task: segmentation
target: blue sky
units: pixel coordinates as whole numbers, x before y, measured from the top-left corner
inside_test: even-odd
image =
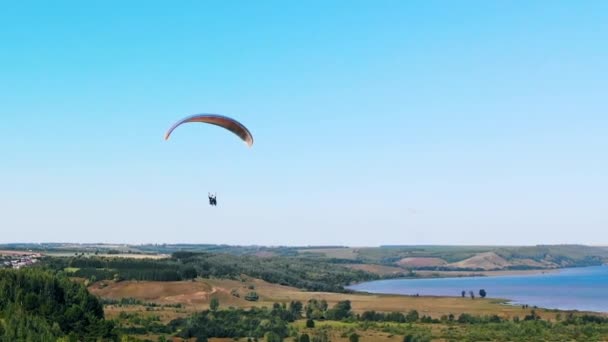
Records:
[[[0,4],[0,116],[2,120],[0,183],[0,242],[43,241],[155,243],[170,242],[290,245],[467,244],[608,243],[608,103],[608,3],[604,1],[335,1],[274,1],[104,1],[8,2]],[[203,112],[231,115],[251,128],[256,144],[249,150],[236,137],[216,127],[194,124],[180,127],[168,142],[162,140],[165,130],[180,117]],[[207,206],[207,191],[218,192],[218,207]]]

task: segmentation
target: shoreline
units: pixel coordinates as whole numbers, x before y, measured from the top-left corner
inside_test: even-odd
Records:
[[[391,280],[402,279],[406,280],[427,279],[438,279],[461,278],[491,277],[510,276],[540,275],[543,274],[554,274],[568,268],[557,268],[555,269],[545,269],[523,270],[510,270],[488,271],[440,271],[422,270],[414,271],[415,276],[407,276],[391,278],[392,277],[382,278],[377,280],[354,282],[344,286],[345,290],[349,287],[369,282]]]
[[[414,274],[419,275],[416,277],[408,277],[403,279],[417,279],[440,278],[449,278],[472,277],[490,277],[509,276],[528,275],[551,274],[557,273],[566,268],[556,268],[554,269],[543,269],[521,270],[509,270],[487,271],[436,271],[426,270],[414,271]]]
[[[505,280],[509,285],[513,281],[520,284],[526,284],[527,280],[514,280],[519,276],[523,277],[548,274],[553,275],[572,268],[558,268],[560,269],[538,270],[489,271],[472,272],[464,271],[436,271],[417,272],[417,277],[397,278],[367,282],[371,283],[392,280],[413,280],[427,281],[436,279],[455,280],[461,278],[478,278],[472,282],[476,284],[479,279],[481,288],[487,288],[488,284],[496,284],[492,277],[513,276],[513,280]],[[536,308],[551,311],[589,313],[608,317],[608,310],[595,302],[584,300],[578,305],[572,306],[572,303],[547,300],[541,295],[534,297],[519,296],[513,293],[496,291],[497,297],[489,297],[485,298],[499,300],[503,306],[514,307],[525,305],[530,308]],[[449,284],[460,284],[460,282],[450,283],[445,287],[450,290],[446,297],[446,292],[436,291],[432,294],[426,293],[426,282],[416,285],[406,286],[410,291],[403,292],[384,288],[365,287],[356,289],[362,283],[350,285],[344,288],[355,293],[361,293],[381,295],[399,295],[411,297],[420,297],[424,298],[443,297],[458,298],[458,295],[451,295],[454,285]],[[540,280],[538,281],[552,283],[554,278],[549,276],[548,280]],[[577,276],[578,272],[567,275],[567,277]],[[472,281],[465,281],[466,286],[471,286]],[[590,268],[603,267],[608,265],[590,266]],[[563,296],[563,285],[561,292],[557,297]],[[416,295],[417,291],[421,291],[421,295]],[[497,283],[503,283],[502,279]]]

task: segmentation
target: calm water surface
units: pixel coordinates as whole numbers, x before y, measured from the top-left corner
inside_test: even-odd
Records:
[[[481,277],[446,278],[424,279],[396,279],[376,281],[358,284],[348,287],[354,290],[375,293],[444,296],[460,296],[462,291],[474,290],[476,297],[480,289],[485,289],[489,298],[503,298],[511,300],[511,304],[528,304],[550,309],[581,310],[603,312],[608,312],[608,266],[596,266],[580,268],[564,269],[555,273],[509,276]]]

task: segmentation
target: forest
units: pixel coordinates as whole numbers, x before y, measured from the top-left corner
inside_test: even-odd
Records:
[[[95,341],[101,338],[105,340],[118,340],[114,327],[114,322],[105,320],[103,306],[97,298],[91,295],[83,285],[72,281],[66,277],[57,275],[50,272],[34,268],[18,270],[0,270],[0,336],[2,341]]]
[[[90,279],[95,281],[102,280],[137,280],[170,281],[186,280],[198,277],[213,278],[238,279],[244,275],[264,280],[271,283],[291,286],[312,291],[346,292],[344,286],[354,282],[374,280],[381,279],[379,275],[359,270],[350,269],[338,264],[302,257],[276,257],[260,258],[255,256],[211,253],[175,252],[170,259],[153,260],[143,259],[87,257],[77,256],[45,259],[43,265],[57,271],[69,270],[72,276]]]

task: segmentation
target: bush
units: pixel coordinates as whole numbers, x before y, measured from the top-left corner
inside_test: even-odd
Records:
[[[257,293],[253,291],[251,292],[249,292],[244,298],[245,300],[250,301],[258,301],[259,297]]]
[[[273,332],[268,332],[265,338],[266,342],[281,342],[282,340],[282,338],[277,334]]]

